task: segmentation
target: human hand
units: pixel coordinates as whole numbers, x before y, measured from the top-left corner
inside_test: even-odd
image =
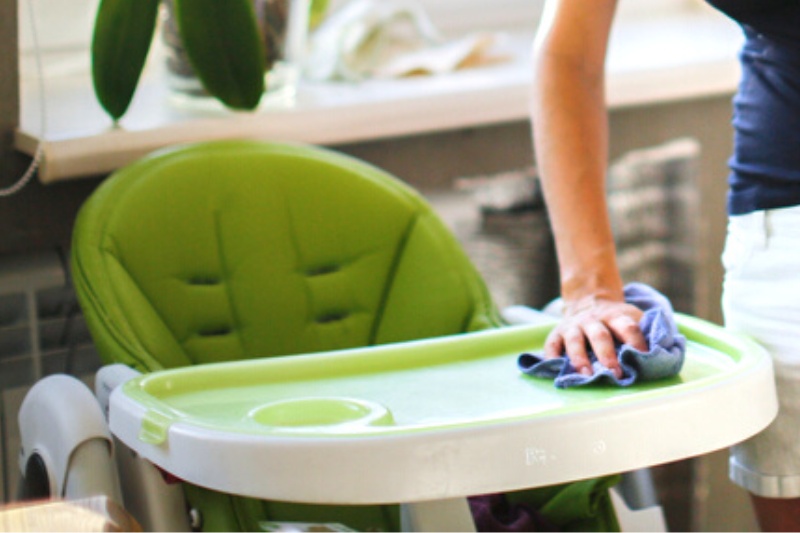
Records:
[[[638,325],[643,313],[639,308],[621,301],[593,297],[589,297],[577,301],[565,302],[562,321],[548,335],[544,348],[544,357],[549,358],[562,357],[565,353],[574,368],[583,375],[591,376],[593,372],[588,353],[589,349],[594,352],[599,362],[611,371],[618,378],[622,378],[622,370],[619,365],[615,347],[615,341],[627,344],[640,351],[648,351],[647,341]]]

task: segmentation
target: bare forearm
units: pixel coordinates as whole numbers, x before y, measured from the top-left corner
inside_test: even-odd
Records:
[[[586,8],[586,0],[560,0],[549,4],[551,21],[545,21],[535,48],[532,99],[532,127],[538,166],[555,236],[562,281],[562,295],[570,301],[590,297],[603,297],[618,300],[622,299],[622,286],[616,266],[615,251],[605,199],[605,174],[607,166],[608,128],[604,89],[605,49],[615,6],[614,0],[593,0],[591,11]]]
[[[538,166],[555,236],[562,283],[562,295],[569,300],[577,300],[591,296],[602,296],[613,299],[622,299],[622,287],[617,270],[614,245],[605,198],[605,173],[607,165],[607,122],[602,85],[602,73],[589,77],[572,71],[580,68],[557,59],[542,57],[535,75],[540,76],[533,97],[533,133]]]

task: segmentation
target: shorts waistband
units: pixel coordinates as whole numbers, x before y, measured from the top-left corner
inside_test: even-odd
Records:
[[[752,238],[758,237],[765,239],[774,236],[800,237],[800,205],[791,207],[756,211],[742,215],[733,215],[729,217],[729,228],[748,235]]]

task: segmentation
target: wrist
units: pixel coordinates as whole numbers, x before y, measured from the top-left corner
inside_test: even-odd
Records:
[[[624,302],[624,295],[623,284],[619,275],[584,274],[573,276],[565,276],[561,284],[561,294],[565,307],[573,312],[584,308],[591,307],[601,301]]]
[[[624,303],[624,296],[615,293],[611,291],[599,291],[595,293],[588,294],[575,298],[562,297],[563,305],[563,311],[565,315],[574,315],[586,310],[595,308],[612,303]]]

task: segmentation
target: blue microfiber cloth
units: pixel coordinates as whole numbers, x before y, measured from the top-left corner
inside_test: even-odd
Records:
[[[629,283],[624,290],[626,302],[636,306],[645,312],[639,324],[650,349],[647,353],[639,351],[626,344],[617,344],[617,354],[623,374],[622,378],[616,378],[610,370],[600,364],[593,352],[589,353],[594,373],[591,377],[580,374],[570,363],[566,356],[547,360],[541,355],[526,352],[518,357],[519,369],[526,374],[538,377],[553,379],[557,388],[581,386],[600,381],[606,381],[621,386],[628,386],[638,381],[650,381],[672,377],[680,372],[685,358],[686,340],[679,332],[674,318],[672,306],[666,297],[648,285],[641,283]]]

